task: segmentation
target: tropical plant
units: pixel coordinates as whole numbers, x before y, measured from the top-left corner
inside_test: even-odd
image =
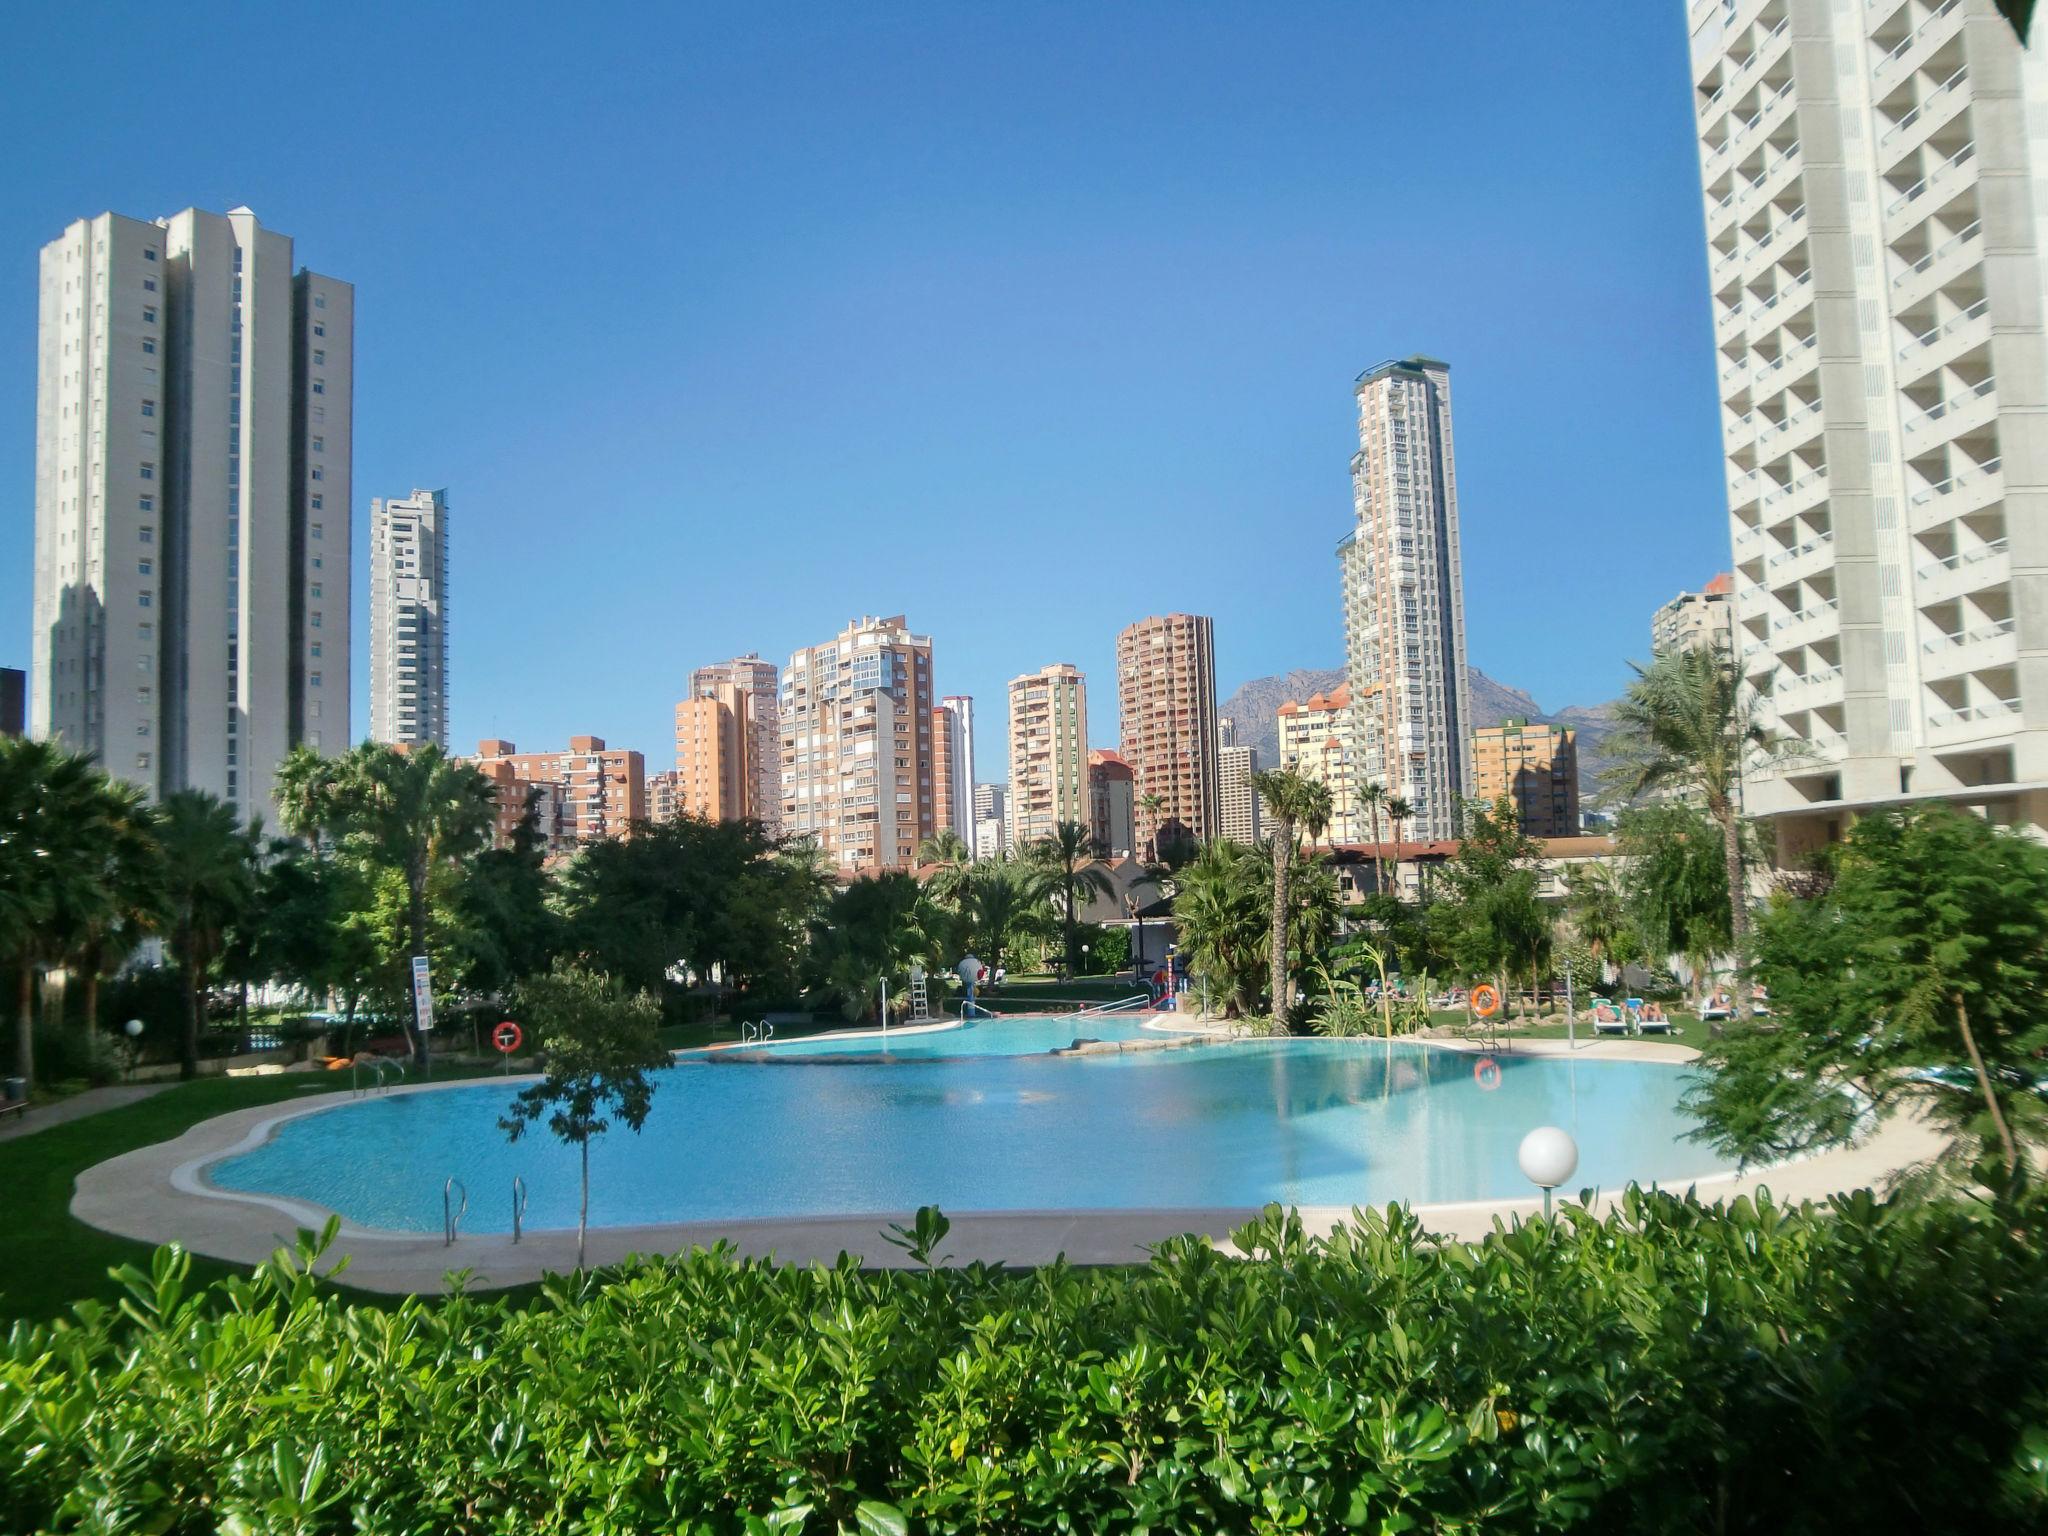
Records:
[[[968,943],[993,973],[1003,967],[1005,953],[1013,934],[1034,902],[1031,880],[1014,860],[989,860],[971,867],[963,891],[964,912],[967,918]]]
[[[578,1148],[580,1165],[577,1263],[580,1270],[585,1263],[590,1181],[589,1142],[609,1129],[613,1116],[637,1134],[649,1113],[656,1084],[651,1074],[671,1063],[659,1036],[660,1008],[646,993],[627,993],[608,977],[569,964],[520,983],[515,1006],[535,1036],[544,1060],[543,1078],[520,1091],[498,1124],[516,1143],[531,1125],[543,1119],[559,1139]]]
[[[177,790],[162,801],[157,834],[161,845],[165,916],[170,951],[179,969],[186,1005],[180,1045],[181,1077],[189,1079],[197,1076],[201,1022],[210,976],[223,951],[229,931],[252,912],[257,893],[257,841],[230,806],[201,790]]]
[[[1727,953],[1734,939],[1721,840],[1712,822],[1698,808],[1677,801],[1631,807],[1620,815],[1617,842],[1627,864],[1622,886],[1635,928],[1649,957],[1684,955],[1696,992],[1705,994],[1713,968],[1713,957]]]
[[[83,887],[66,881],[68,892],[86,899],[58,912],[57,927],[64,946],[67,968],[81,980],[83,1023],[87,1030],[98,1029],[100,984],[160,923],[164,901],[162,854],[155,813],[137,787],[101,776],[69,829],[74,856],[89,876]]]
[[[935,900],[957,910],[964,893],[968,871],[972,863],[971,852],[955,830],[949,827],[920,842],[916,856],[919,866],[932,866],[925,878],[926,889]]]
[[[1217,838],[1178,874],[1173,913],[1181,953],[1222,1017],[1236,1019],[1256,1011],[1265,977],[1271,917],[1269,900],[1260,873],[1266,859],[1260,851]]]
[[[1402,827],[1413,815],[1412,803],[1398,794],[1389,794],[1384,806],[1384,810],[1390,824],[1392,843],[1393,877],[1395,888],[1389,894],[1398,897],[1403,849]]]
[[[1269,993],[1274,1014],[1283,1017],[1292,999],[1288,961],[1289,880],[1299,852],[1298,838],[1305,831],[1311,844],[1329,824],[1333,802],[1328,786],[1289,768],[1257,773],[1251,781],[1276,825],[1266,844],[1272,865],[1269,952]]]
[[[1369,837],[1373,847],[1376,892],[1388,892],[1387,868],[1381,832],[1381,815],[1390,797],[1387,789],[1378,782],[1367,782],[1356,792],[1355,803],[1365,814]]]
[[[1617,758],[1608,780],[1631,800],[1651,791],[1673,791],[1694,797],[1718,830],[1730,920],[1729,938],[1736,962],[1735,992],[1738,1012],[1747,1012],[1749,989],[1746,965],[1749,919],[1746,858],[1740,822],[1740,790],[1746,763],[1784,756],[1790,747],[1771,738],[1762,724],[1758,697],[1742,678],[1731,656],[1712,646],[1673,650],[1640,667],[1615,709],[1615,729],[1608,743]]]
[[[1135,805],[1144,815],[1147,835],[1140,841],[1146,846],[1147,862],[1156,864],[1165,862],[1163,852],[1159,845],[1161,821],[1167,803],[1165,797],[1156,790],[1148,790],[1136,798]]]
[[[342,771],[342,761],[324,754],[314,748],[303,744],[294,747],[278,765],[273,781],[273,797],[279,813],[279,823],[288,834],[304,839],[317,855],[321,850],[323,832],[334,821],[337,811],[337,793]]]
[[[1547,968],[1552,923],[1539,895],[1539,844],[1521,830],[1519,815],[1511,798],[1503,794],[1493,805],[1471,801],[1463,807],[1466,823],[1458,854],[1443,869],[1444,899],[1434,905],[1430,918],[1441,930],[1441,946],[1467,979],[1494,979],[1507,996],[1515,978],[1539,979]]]
[[[1108,896],[1114,893],[1114,883],[1096,861],[1097,855],[1090,829],[1079,822],[1060,821],[1049,836],[1028,846],[1024,864],[1039,877],[1039,888],[1061,908],[1064,967],[1067,975],[1075,974],[1077,959],[1077,900],[1080,895]]]
[[[1589,988],[1604,983],[1608,964],[1624,965],[1633,957],[1635,927],[1620,879],[1611,863],[1590,863],[1568,866],[1562,874],[1565,912],[1574,930],[1587,947],[1594,968],[1585,976]]]
[[[848,1020],[862,1018],[877,1006],[884,982],[898,998],[906,994],[911,967],[919,964],[934,973],[947,962],[940,949],[948,921],[908,873],[893,871],[857,879],[837,892],[825,914],[814,923],[809,958],[816,982],[837,997]]]
[[[2048,987],[2048,848],[1966,813],[1938,806],[1859,819],[1836,856],[1833,882],[1812,898],[1777,897],[1766,907],[1758,927],[1758,972],[1770,991],[1769,1021],[1738,1017],[1721,1039],[1709,1041],[1691,1103],[1714,1143],[1747,1159],[1783,1157],[1851,1139],[1866,1106],[1882,1117],[1904,1103],[1916,1103],[1951,1139],[1948,1161],[1995,1188],[2011,1190],[2027,1170],[2024,1150],[2048,1147],[2048,1021],[2040,1002]]]

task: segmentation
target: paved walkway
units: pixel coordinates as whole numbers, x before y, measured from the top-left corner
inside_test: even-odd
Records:
[[[32,1104],[22,1115],[10,1115],[0,1122],[0,1142],[34,1134],[39,1131],[139,1102],[172,1087],[172,1082],[116,1085],[94,1088],[47,1104]]]

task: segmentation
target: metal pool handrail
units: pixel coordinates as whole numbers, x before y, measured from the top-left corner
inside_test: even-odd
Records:
[[[459,1224],[467,1209],[468,1200],[466,1186],[457,1178],[451,1176],[444,1182],[444,1246],[452,1246],[459,1233]],[[455,1204],[455,1194],[460,1191],[460,1204]]]
[[[515,1245],[521,1240],[523,1215],[527,1205],[527,1190],[522,1177],[515,1175],[513,1181],[512,1226],[512,1239]]]
[[[1076,1011],[1074,1018],[1095,1017],[1147,1008],[1152,1005],[1153,1000],[1149,994],[1136,994],[1109,1003],[1084,1007]]]

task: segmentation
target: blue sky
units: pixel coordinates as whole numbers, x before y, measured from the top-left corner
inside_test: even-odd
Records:
[[[1334,545],[1350,524],[1351,380],[1374,362],[1423,350],[1453,363],[1471,661],[1553,708],[1617,693],[1657,603],[1728,563],[1682,6],[1638,1],[1601,7],[1124,4],[660,6],[47,7],[11,12],[0,57],[0,141],[10,146],[0,233],[0,663],[25,664],[30,629],[36,252],[76,216],[249,205],[314,267],[357,284],[356,527],[360,573],[369,497],[446,485],[453,509],[453,735],[546,747],[588,731],[672,762],[671,706],[691,666],[750,649],[779,660],[859,613],[903,613],[934,638],[939,689],[976,695],[984,723],[981,777],[1000,775],[1005,680],[1058,659],[1087,670],[1095,742],[1114,743],[1113,634],[1147,612],[1213,614],[1220,685],[1342,657]],[[357,720],[367,721],[366,643],[356,665]]]

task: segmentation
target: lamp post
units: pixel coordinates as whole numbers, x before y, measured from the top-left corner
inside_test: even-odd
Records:
[[[1517,1157],[1523,1175],[1543,1189],[1545,1220],[1551,1216],[1552,1191],[1573,1176],[1578,1162],[1578,1149],[1573,1138],[1560,1127],[1546,1126],[1531,1130],[1519,1145]]]
[[[143,1021],[138,1018],[130,1018],[122,1027],[128,1041],[129,1066],[128,1070],[131,1081],[139,1060],[140,1038],[145,1028]]]

